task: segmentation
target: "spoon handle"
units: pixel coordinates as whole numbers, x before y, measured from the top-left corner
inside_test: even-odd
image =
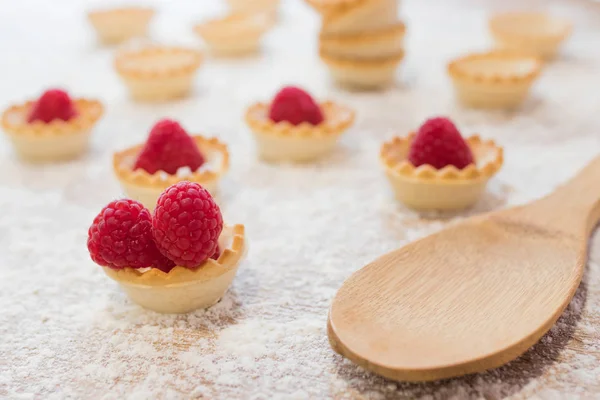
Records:
[[[600,156],[597,156],[572,179],[561,186],[553,193],[523,208],[524,214],[530,214],[530,218],[535,219],[536,224],[542,224],[552,229],[565,232],[580,239],[587,239],[600,219]]]

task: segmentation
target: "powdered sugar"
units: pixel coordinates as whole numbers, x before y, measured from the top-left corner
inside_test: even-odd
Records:
[[[592,10],[579,3],[558,3],[555,9],[575,19],[577,29],[562,58],[546,68],[529,101],[520,112],[482,112],[463,109],[454,102],[443,65],[451,56],[486,46],[484,4],[466,0],[446,3],[429,0],[406,2],[408,56],[404,66],[404,85],[381,93],[348,93],[333,87],[316,55],[317,16],[301,2],[288,2],[282,23],[269,35],[263,57],[237,60],[208,60],[199,73],[195,97],[164,105],[133,105],[110,67],[111,52],[93,47],[92,37],[83,37],[85,19],[73,17],[81,2],[65,1],[58,7],[36,0],[36,13],[29,12],[33,2],[15,3],[0,13],[0,25],[20,39],[1,42],[8,57],[2,67],[6,76],[0,98],[1,106],[39,94],[44,87],[61,84],[75,95],[98,96],[106,103],[107,113],[95,131],[92,151],[82,160],[53,166],[26,166],[15,159],[7,141],[0,140],[0,331],[0,398],[62,398],[351,399],[407,399],[594,398],[600,390],[600,239],[592,240],[590,265],[572,304],[548,335],[524,356],[505,367],[484,374],[429,384],[397,384],[368,373],[331,352],[325,332],[329,302],[345,278],[378,255],[438,230],[463,217],[530,200],[549,192],[598,152],[600,98],[589,90],[600,84],[597,22]],[[146,140],[145,128],[164,116],[180,120],[190,131],[218,137],[230,146],[231,170],[222,182],[219,198],[227,223],[245,223],[250,244],[249,253],[227,295],[213,308],[184,315],[159,315],[137,307],[90,261],[85,244],[87,228],[100,208],[121,194],[110,163],[112,152]],[[467,213],[418,215],[395,203],[377,160],[379,145],[393,134],[403,134],[436,113],[451,115],[466,135],[477,132],[506,146],[506,163],[481,203]],[[246,106],[255,101],[268,99],[280,86],[292,83],[305,87],[318,98],[334,98],[357,109],[359,118],[333,154],[311,166],[273,165],[257,162],[251,137],[241,118]],[[156,36],[167,41],[197,43],[188,27],[201,18],[188,2],[163,2],[153,29]],[[40,31],[50,35],[55,45],[49,47],[40,38]],[[20,29],[26,15],[32,29]]]

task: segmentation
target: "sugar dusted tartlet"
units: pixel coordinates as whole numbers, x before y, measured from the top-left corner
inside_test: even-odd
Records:
[[[505,13],[497,14],[491,17],[489,23],[489,27],[492,34],[498,47],[502,49],[510,50],[538,56],[547,59],[549,59],[555,56],[564,40],[570,35],[572,28],[572,24],[568,21],[558,17],[541,13],[521,12],[519,13]]]
[[[240,13],[236,14],[231,14],[225,17],[212,20],[196,25],[193,30],[201,37],[214,55],[232,56],[241,55],[256,52],[259,50],[262,38],[265,33],[271,26],[271,21],[265,14],[257,13]]]
[[[195,75],[202,62],[202,55],[200,51],[191,48],[175,47],[164,47],[152,45],[126,49],[118,52],[115,61],[115,68],[125,84],[128,88],[132,98],[138,101],[165,101],[185,97],[189,94],[192,88]]]
[[[160,121],[153,127],[145,144],[132,147],[113,154],[113,167],[115,174],[128,197],[139,201],[152,211],[159,196],[166,188],[182,180],[194,182],[201,185],[213,195],[217,192],[219,179],[227,172],[229,165],[229,154],[226,145],[215,138],[207,138],[199,135],[191,136],[177,122],[166,119]]]
[[[87,246],[93,261],[101,266],[108,276],[118,282],[133,302],[160,313],[184,313],[212,306],[221,299],[231,284],[246,250],[246,239],[243,225],[224,226],[220,210],[208,191],[196,183],[183,181],[170,187],[160,196],[153,214],[140,203],[129,199],[115,200],[102,209],[89,228]]]
[[[80,98],[72,99],[64,90],[52,89],[44,92],[40,98],[23,104],[13,105],[2,113],[2,127],[20,157],[25,160],[32,162],[46,162],[59,161],[78,157],[87,150],[91,133],[95,125],[102,115],[104,108],[99,101]]]
[[[347,107],[328,101],[318,104],[314,100],[309,94],[300,88],[289,86],[280,90],[270,104],[256,103],[247,110],[245,118],[256,139],[259,156],[263,159],[269,161],[276,161],[303,162],[313,160],[331,151],[341,135],[353,124],[355,113]]]
[[[154,10],[149,8],[135,7],[122,8],[99,10],[92,11],[88,13],[88,18],[95,30],[100,41],[106,44],[116,44],[121,43],[129,39],[139,37],[144,37],[147,35],[148,25],[154,14]]]
[[[476,53],[453,60],[448,66],[448,72],[453,82],[458,99],[467,106],[479,108],[513,108],[519,106],[526,98],[532,85],[541,72],[542,66],[541,60],[534,56],[502,51],[494,51],[483,53]]]
[[[479,136],[471,136],[465,140],[452,122],[445,118],[434,118],[425,122],[416,133],[412,133],[406,137],[396,137],[382,146],[380,156],[384,169],[398,200],[410,208],[423,211],[436,210],[458,210],[470,207],[477,202],[484,191],[488,180],[497,173],[503,163],[503,149],[491,141],[482,141]]]

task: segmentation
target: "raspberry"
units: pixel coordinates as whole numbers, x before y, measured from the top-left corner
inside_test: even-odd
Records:
[[[298,125],[303,122],[307,122],[313,125],[317,125],[323,122],[324,118],[323,114],[319,106],[307,92],[297,87],[289,86],[280,90],[275,97],[271,104],[269,112],[269,117],[272,121],[276,122],[286,121],[294,125]]]
[[[218,239],[223,227],[222,215],[219,208],[208,191],[196,183],[182,181],[166,189],[158,199],[152,224],[154,236],[158,249],[167,257],[181,266],[189,268],[196,268],[214,254],[218,246]]]
[[[51,89],[44,92],[40,98],[33,104],[27,120],[30,123],[39,120],[48,123],[55,119],[67,121],[77,116],[77,112],[71,99],[65,91],[57,89]]]
[[[218,243],[215,251],[214,254],[210,257],[211,259],[218,260],[219,257],[221,253],[220,249]]]
[[[205,161],[195,142],[177,122],[167,119],[163,119],[156,124],[152,129],[147,141],[138,156],[134,166],[134,170],[140,168],[152,174],[160,170],[164,171],[169,174],[176,174],[178,169],[182,167],[188,167],[193,171],[197,170]]]
[[[420,128],[410,147],[408,158],[411,163],[416,167],[427,163],[437,169],[452,165],[461,170],[474,162],[473,154],[456,127],[448,118],[438,117],[426,121]]]
[[[163,256],[158,250],[154,242],[152,234],[152,224],[150,212],[140,203],[134,200],[124,199],[111,202],[96,216],[88,232],[87,246],[93,261],[100,265],[116,269],[122,269],[126,267],[137,268],[154,267],[168,272],[175,264]]]

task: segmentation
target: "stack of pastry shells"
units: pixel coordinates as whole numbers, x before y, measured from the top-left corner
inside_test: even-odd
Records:
[[[398,18],[398,0],[307,0],[322,16],[322,26],[319,38],[319,47],[320,57],[328,67],[335,81],[343,85],[356,88],[369,89],[383,88],[393,83],[396,69],[404,56],[404,43],[405,26]]]

